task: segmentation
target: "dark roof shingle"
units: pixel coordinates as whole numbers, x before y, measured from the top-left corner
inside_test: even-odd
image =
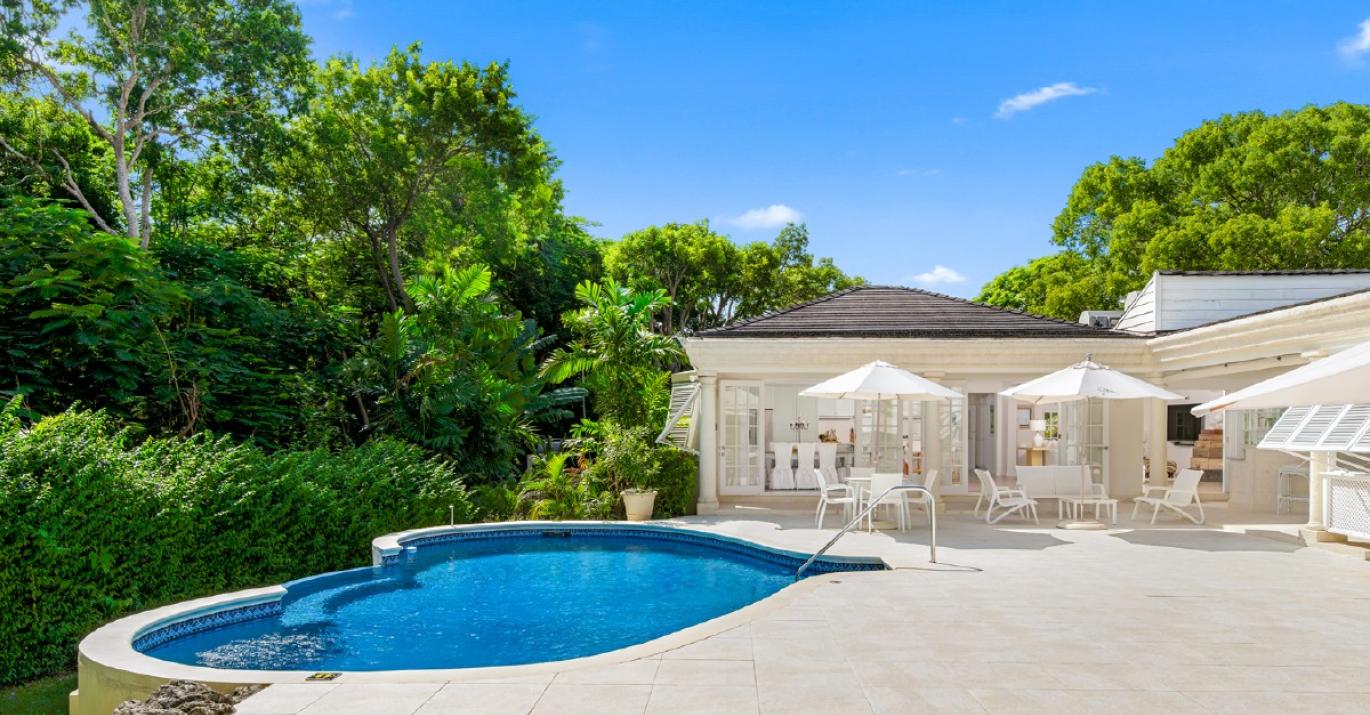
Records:
[[[1080,338],[1133,337],[1129,334],[1005,309],[918,289],[894,286],[863,286],[831,294],[815,301],[720,328],[702,331],[697,336],[707,338],[883,337],[944,338],[1026,337],[1059,337]]]

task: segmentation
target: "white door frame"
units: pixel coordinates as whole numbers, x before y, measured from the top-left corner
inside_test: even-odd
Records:
[[[760,494],[765,491],[765,449],[767,438],[764,421],[765,390],[764,383],[758,380],[719,380],[719,409],[717,422],[718,434],[719,495],[743,495]],[[756,388],[757,400],[756,406],[757,434],[757,442],[750,447],[756,451],[756,470],[751,484],[741,485],[728,485],[728,456],[727,411],[729,407],[728,388]]]

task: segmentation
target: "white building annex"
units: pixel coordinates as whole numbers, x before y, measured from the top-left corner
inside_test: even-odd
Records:
[[[1095,481],[1116,499],[1141,494],[1147,462],[1204,469],[1204,489],[1224,493],[1231,507],[1252,512],[1275,512],[1282,480],[1287,499],[1277,503],[1280,509],[1306,509],[1307,480],[1279,473],[1293,461],[1286,455],[1253,449],[1280,410],[1230,412],[1200,420],[1189,415],[1190,407],[1370,339],[1370,270],[1256,272],[1160,272],[1126,301],[1123,312],[1090,311],[1077,323],[1042,318],[912,288],[869,286],[839,292],[809,303],[686,338],[684,344],[694,370],[675,375],[676,399],[675,442],[685,441],[700,454],[698,511],[706,515],[729,503],[757,503],[816,492],[772,481],[778,452],[806,457],[825,450],[840,474],[858,464],[917,476],[935,468],[940,496],[973,499],[979,487],[970,470],[983,468],[997,477],[1012,477],[1021,465],[1089,464]],[[1185,396],[1183,401],[1105,401],[1028,405],[997,395],[999,391],[1082,360],[1089,353],[1094,360]],[[943,403],[867,403],[806,398],[798,394],[806,387],[875,360],[884,360],[965,394],[964,399]],[[876,440],[877,408],[882,436]]]

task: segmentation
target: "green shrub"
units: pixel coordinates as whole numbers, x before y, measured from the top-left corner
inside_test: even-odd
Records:
[[[467,521],[472,511],[461,482],[450,469],[409,444],[382,439],[342,451],[287,451],[268,454],[255,447],[205,435],[184,439],[140,439],[105,413],[70,410],[21,428],[16,400],[0,414],[0,609],[0,682],[15,682],[72,667],[77,641],[99,625],[124,614],[188,598],[275,583],[315,573],[363,565],[369,560],[369,539],[386,532],[448,522],[448,505],[456,505],[458,519]]]
[[[653,466],[652,487],[658,491],[654,506],[654,518],[670,518],[694,513],[697,506],[698,462],[695,456],[687,452],[670,447],[658,446],[653,451]]]

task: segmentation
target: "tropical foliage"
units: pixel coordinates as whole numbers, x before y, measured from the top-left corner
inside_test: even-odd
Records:
[[[603,285],[585,282],[576,287],[576,296],[584,305],[565,320],[573,338],[570,344],[556,348],[543,363],[542,372],[551,382],[561,383],[579,375],[594,397],[595,405],[600,415],[623,424],[643,424],[650,418],[663,377],[663,369],[683,357],[683,352],[674,338],[658,334],[651,329],[653,316],[670,303],[663,291],[633,292],[610,279]]]
[[[462,484],[450,466],[403,442],[379,438],[357,448],[266,452],[224,437],[142,438],[105,412],[67,411],[25,426],[16,399],[0,413],[0,533],[0,599],[10,616],[0,620],[0,680],[11,682],[71,667],[76,642],[96,626],[121,614],[199,595],[275,583],[319,572],[363,565],[367,560],[372,537],[389,531],[448,522],[450,505],[459,519],[469,518],[471,511]]]
[[[0,682],[69,669],[76,638],[104,620],[159,603],[356,564],[378,533],[445,520],[452,504],[458,518],[613,518],[626,487],[656,489],[658,517],[687,513],[695,507],[695,458],[652,442],[667,400],[668,371],[687,367],[677,336],[778,308],[859,281],[809,253],[806,228],[787,226],[775,240],[738,246],[703,223],[648,228],[612,243],[590,235],[591,222],[565,213],[557,159],[522,106],[504,64],[426,58],[417,43],[368,63],[344,55],[313,62],[297,8],[287,0],[0,0],[0,396],[9,401],[0,443],[0,609],[29,615],[0,624]]]
[[[990,303],[1073,320],[1083,309],[1113,307],[1127,292],[1141,288],[1154,270],[1241,270],[1370,267],[1370,106],[1341,103],[1273,115],[1251,112],[1222,116],[1182,135],[1156,162],[1118,156],[1086,168],[1053,225],[1053,241],[1063,252],[1006,271],[985,286],[979,298]]]

